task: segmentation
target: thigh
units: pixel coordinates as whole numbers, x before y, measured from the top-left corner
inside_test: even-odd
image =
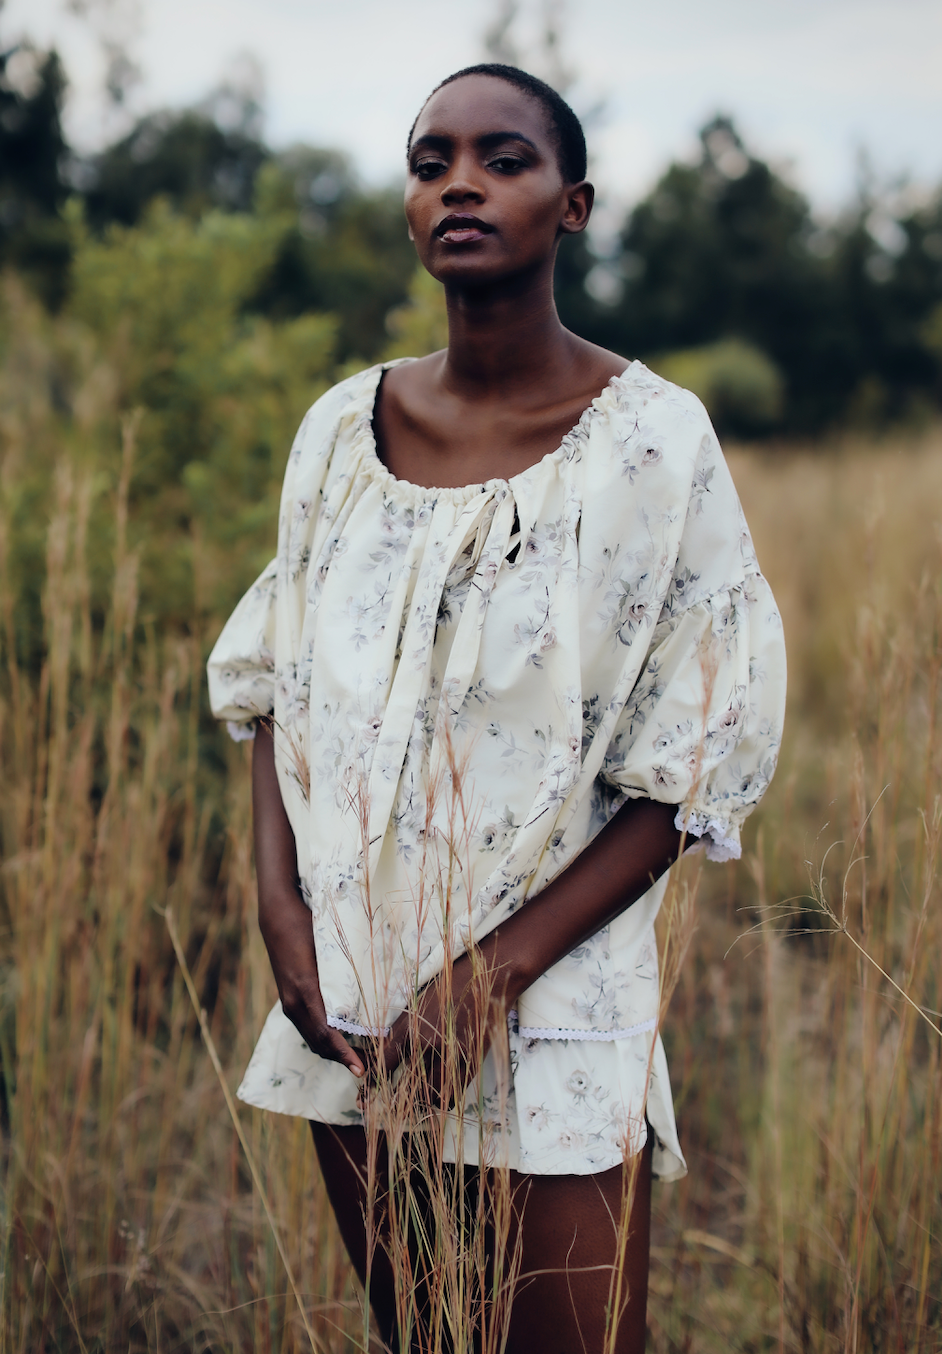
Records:
[[[466,1211],[474,1216],[478,1176],[476,1169],[466,1168],[462,1180],[455,1180],[453,1167],[443,1166],[444,1177],[431,1185],[417,1167],[406,1178],[390,1182],[387,1145],[384,1134],[367,1135],[362,1127],[325,1125],[311,1121],[311,1129],[325,1187],[348,1255],[365,1291],[387,1350],[400,1351],[398,1333],[408,1318],[414,1332],[409,1348],[426,1354],[431,1347],[429,1331],[436,1328],[435,1305],[442,1302],[440,1278],[435,1269],[436,1231],[444,1220],[450,1234],[458,1219],[443,1212],[443,1201],[453,1201],[460,1188],[464,1189]],[[398,1195],[400,1230],[390,1229],[390,1188]],[[409,1218],[402,1235],[403,1214]]]
[[[370,1146],[363,1128],[356,1126],[337,1126],[311,1121],[311,1129],[325,1188],[350,1260],[365,1290],[383,1339],[390,1348],[396,1348],[396,1294],[392,1268],[387,1254],[388,1224],[386,1205],[389,1183],[385,1137],[376,1134]]]
[[[516,1176],[514,1182],[522,1249],[520,1275],[513,1303],[508,1354],[584,1354],[640,1354],[644,1351],[650,1232],[651,1133],[647,1147],[631,1164],[590,1176]],[[633,1199],[627,1238],[618,1239],[626,1170],[634,1170]],[[616,1333],[606,1337],[607,1311],[613,1302],[619,1310]],[[615,1274],[616,1263],[622,1258],[620,1290]]]

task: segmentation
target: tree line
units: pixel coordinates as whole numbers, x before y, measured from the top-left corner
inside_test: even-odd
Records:
[[[844,421],[871,425],[930,417],[942,401],[942,190],[918,198],[861,184],[856,200],[831,222],[817,221],[806,198],[746,145],[730,118],[717,117],[702,129],[697,161],[671,164],[648,195],[628,212],[608,256],[599,259],[587,238],[563,241],[557,276],[558,304],[565,323],[596,342],[648,363],[699,392],[723,430],[754,436],[777,432],[812,433]],[[215,105],[150,114],[97,155],[80,157],[66,143],[61,116],[67,81],[56,53],[33,54],[31,82],[13,80],[10,53],[0,54],[0,264],[24,276],[52,315],[67,307],[74,284],[79,215],[84,229],[103,242],[141,225],[157,203],[190,223],[221,211],[277,226],[277,238],[241,310],[277,323],[313,313],[335,316],[337,364],[372,361],[389,346],[388,316],[407,301],[416,258],[403,230],[399,190],[364,188],[343,151],[303,145],[277,152],[265,143],[251,106]]]

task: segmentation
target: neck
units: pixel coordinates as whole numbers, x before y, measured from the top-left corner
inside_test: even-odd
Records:
[[[553,295],[553,260],[536,274],[515,279],[509,286],[505,278],[499,285],[459,289],[445,285],[450,339],[441,375],[445,385],[456,393],[471,397],[502,398],[515,389],[528,387],[537,375],[544,381],[572,361],[576,339],[560,322]]]

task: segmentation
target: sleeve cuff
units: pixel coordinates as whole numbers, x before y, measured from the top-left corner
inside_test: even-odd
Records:
[[[686,810],[682,804],[675,817],[675,827],[689,836],[704,839],[707,859],[720,863],[741,858],[741,846],[738,829],[719,819],[711,818],[705,813],[699,813],[695,810]]]
[[[235,742],[241,742],[254,741],[256,734],[256,725],[254,721],[250,723],[239,723],[228,719],[225,723],[226,729],[231,739]]]

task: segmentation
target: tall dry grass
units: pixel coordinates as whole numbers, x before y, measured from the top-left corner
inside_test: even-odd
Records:
[[[942,1347],[942,1081],[940,835],[942,831],[942,440],[937,433],[918,441],[845,441],[805,450],[733,454],[730,459],[761,559],[782,607],[789,653],[790,691],[785,743],[775,785],[751,827],[742,863],[705,871],[697,932],[666,1030],[690,1177],[657,1199],[651,1347],[659,1350],[936,1350]]]
[[[252,876],[245,759],[232,749],[231,795],[223,806],[204,793],[199,716],[204,654],[201,639],[167,641],[135,625],[136,565],[124,539],[134,430],[127,425],[125,467],[115,505],[117,529],[112,601],[102,627],[91,614],[85,533],[93,484],[62,467],[53,491],[43,596],[45,643],[41,669],[35,673],[17,663],[10,575],[0,554],[4,666],[0,723],[4,772],[0,793],[3,850],[2,1053],[5,1089],[2,1177],[2,1314],[2,1350],[288,1350],[310,1348],[295,1316],[275,1248],[199,1036],[162,913],[171,907],[215,1038],[233,1067],[244,1059],[271,997],[267,962],[252,923]],[[312,1193],[307,1125],[258,1118],[248,1128],[294,1264],[327,1325],[357,1306],[322,1195]],[[0,515],[0,551],[10,525]]]
[[[656,1191],[650,1346],[654,1351],[939,1349],[942,1345],[942,1210],[939,1197],[942,1097],[939,976],[942,753],[940,690],[942,444],[937,436],[920,444],[850,445],[731,457],[761,558],[785,613],[792,682],[786,744],[778,779],[749,836],[743,863],[702,870],[697,922],[665,1028],[690,1178]],[[43,591],[44,637],[41,666],[17,658],[14,578],[0,554],[2,907],[0,1052],[5,1089],[0,1220],[3,1350],[297,1350],[311,1348],[205,1049],[162,913],[171,908],[211,1037],[234,1084],[274,993],[254,919],[246,751],[226,744],[199,716],[205,636],[162,637],[136,618],[136,560],[125,535],[135,429],[127,423],[124,471],[115,501],[116,541],[110,604],[102,617],[91,607],[86,530],[96,483],[64,464],[51,492]],[[365,1347],[367,1322],[318,1182],[306,1124],[242,1110],[247,1140],[320,1349],[340,1352]],[[472,1216],[463,1232],[439,1230],[429,1247],[444,1330],[491,1284]],[[7,458],[0,487],[0,552],[16,500],[17,459]],[[406,1222],[396,1221],[405,1323],[413,1278]],[[453,1188],[433,1158],[416,1163],[439,1191]],[[683,934],[685,890],[678,887],[674,926]],[[500,1304],[490,1346],[501,1347]],[[464,1207],[458,1194],[437,1206]]]

